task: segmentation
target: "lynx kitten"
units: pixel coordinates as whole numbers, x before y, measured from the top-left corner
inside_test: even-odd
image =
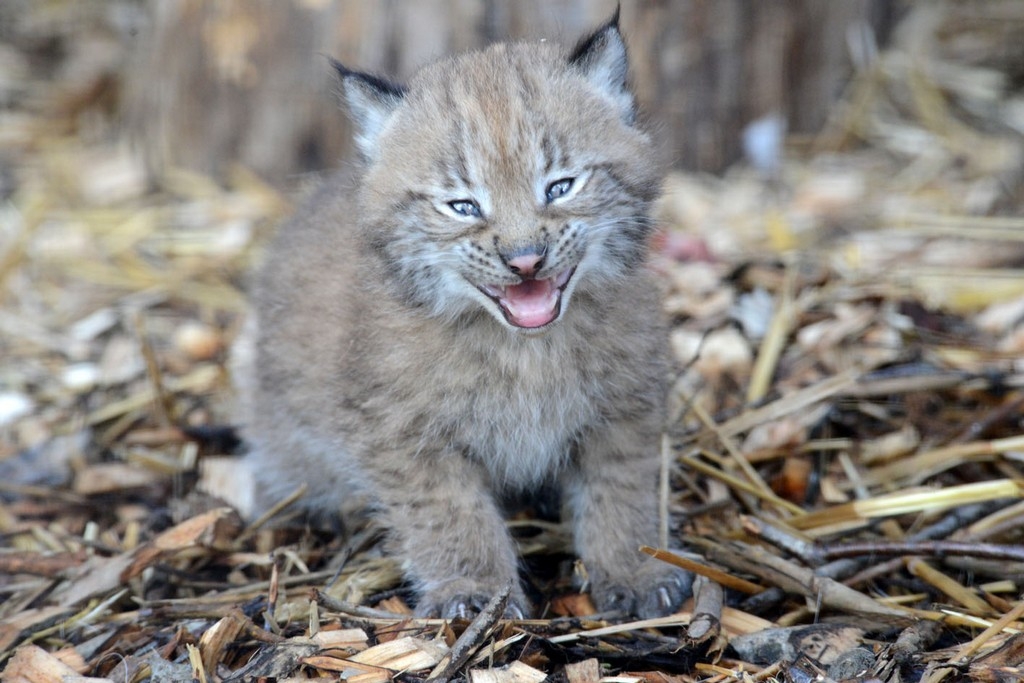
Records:
[[[337,511],[348,496],[365,495],[390,534],[390,547],[419,593],[418,614],[449,617],[473,614],[496,592],[513,583],[508,614],[525,615],[529,606],[517,579],[517,551],[503,520],[503,503],[547,485],[559,487],[598,609],[621,609],[644,617],[673,611],[689,591],[689,576],[639,553],[638,545],[656,543],[658,454],[667,366],[658,288],[645,268],[651,204],[658,194],[663,170],[650,137],[635,124],[635,101],[627,86],[627,55],[616,17],[568,52],[546,42],[501,44],[431,64],[402,86],[336,64],[362,160],[354,172],[332,179],[281,230],[259,275],[255,292],[255,361],[250,369],[251,403],[245,434],[251,444],[258,499],[266,506],[306,483],[305,505],[313,512]]]

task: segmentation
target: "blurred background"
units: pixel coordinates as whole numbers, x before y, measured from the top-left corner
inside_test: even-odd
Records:
[[[44,114],[49,126],[76,130],[90,138],[125,135],[142,157],[151,176],[170,166],[218,176],[236,162],[275,184],[334,164],[347,152],[346,118],[339,112],[325,55],[335,56],[348,65],[402,79],[436,57],[506,39],[554,39],[569,45],[612,15],[615,0],[384,0],[5,0],[0,7],[0,95],[7,117],[21,113]],[[648,118],[657,124],[679,168],[719,172],[740,156],[742,127],[766,115],[781,116],[792,134],[819,132],[855,70],[868,68],[878,45],[885,46],[908,4],[894,0],[776,0],[766,1],[646,0],[622,3],[622,26],[630,46],[635,87]],[[32,144],[24,138],[5,140],[6,146]],[[1001,49],[1010,50],[1014,37],[1007,32]],[[952,16],[934,30],[949,29]]]

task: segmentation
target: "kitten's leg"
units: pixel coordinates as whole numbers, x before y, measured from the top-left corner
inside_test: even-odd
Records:
[[[638,549],[641,544],[657,545],[658,511],[657,499],[658,457],[658,428],[626,422],[609,424],[584,436],[580,443],[582,461],[567,479],[567,501],[572,511],[576,548],[587,569],[595,603],[600,610],[623,610],[644,618],[671,614],[689,594],[693,576],[665,563],[643,555]]]
[[[388,469],[377,464],[377,496],[382,506],[382,520],[392,532],[393,552],[405,562],[404,570],[420,591],[420,600],[416,610],[420,616],[467,617],[479,612],[488,601],[511,582],[513,587],[506,611],[508,617],[520,618],[526,615],[528,604],[518,580],[517,569],[518,556],[500,510],[478,465],[455,453],[446,453],[431,457],[419,453],[398,459],[389,457],[389,461],[402,463],[399,467]]]

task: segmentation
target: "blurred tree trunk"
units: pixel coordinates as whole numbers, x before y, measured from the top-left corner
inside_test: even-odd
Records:
[[[348,150],[348,125],[339,109],[325,55],[332,55],[353,67],[405,79],[419,66],[442,55],[481,46],[495,40],[544,37],[570,43],[613,12],[615,0],[383,0],[150,0],[153,21],[139,42],[125,97],[126,113],[155,175],[171,165],[219,175],[235,161],[276,182],[286,182],[297,174],[336,165]],[[677,166],[716,172],[738,158],[741,127],[766,113],[783,113],[792,132],[817,130],[851,71],[846,51],[848,29],[862,22],[883,35],[889,30],[891,0],[763,0],[643,0],[623,3],[621,25],[630,45],[636,89],[648,117],[672,146]]]

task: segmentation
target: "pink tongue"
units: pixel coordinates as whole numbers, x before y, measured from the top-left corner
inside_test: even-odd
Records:
[[[507,312],[512,323],[525,328],[533,328],[542,326],[550,322],[556,317],[559,294],[551,279],[543,280],[529,280],[516,285],[511,285],[504,288],[504,294],[501,298],[501,302]]]

